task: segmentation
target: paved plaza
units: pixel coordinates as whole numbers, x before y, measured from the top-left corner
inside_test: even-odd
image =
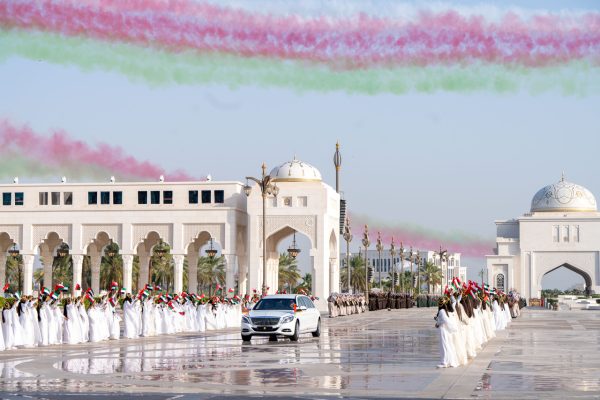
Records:
[[[85,393],[101,400],[109,397],[158,399],[239,398],[269,395],[279,398],[316,398],[336,397],[361,398],[381,397],[430,398],[596,398],[600,396],[599,356],[600,344],[600,313],[592,311],[552,311],[540,309],[527,309],[508,331],[502,332],[468,366],[454,369],[435,369],[438,359],[438,332],[433,328],[435,308],[371,312],[361,315],[324,320],[324,335],[318,340],[306,335],[296,344],[284,339],[272,344],[265,339],[253,340],[251,344],[242,344],[238,331],[214,332],[203,334],[186,334],[141,339],[7,351],[0,353],[2,398],[75,399]]]

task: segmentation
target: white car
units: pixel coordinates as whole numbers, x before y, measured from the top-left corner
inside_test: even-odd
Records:
[[[289,337],[293,341],[297,341],[301,333],[311,333],[313,337],[319,337],[321,332],[321,317],[320,313],[310,298],[304,295],[291,294],[289,295],[272,295],[266,296],[257,302],[247,315],[242,315],[241,328],[241,336],[243,341],[250,341],[253,336],[267,336],[274,341],[279,336]]]

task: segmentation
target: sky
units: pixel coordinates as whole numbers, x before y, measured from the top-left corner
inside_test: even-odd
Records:
[[[317,166],[327,183],[334,185],[333,153],[339,140],[343,159],[340,183],[353,218],[369,223],[372,233],[385,224],[392,230],[418,232],[436,239],[451,251],[460,251],[465,243],[477,243],[477,251],[464,259],[473,279],[484,264],[483,253],[491,254],[495,235],[494,220],[518,217],[528,211],[533,195],[544,186],[558,181],[564,170],[566,178],[600,194],[597,153],[600,143],[600,94],[597,64],[583,65],[571,60],[555,71],[550,67],[524,67],[525,79],[501,91],[485,86],[468,89],[441,87],[388,90],[385,73],[373,73],[385,83],[377,89],[363,91],[356,80],[339,89],[330,86],[332,77],[302,85],[288,82],[296,76],[232,79],[248,59],[214,60],[215,75],[223,74],[223,79],[191,79],[182,72],[179,79],[160,79],[133,72],[135,61],[148,65],[154,61],[152,53],[131,59],[109,55],[123,38],[85,42],[86,49],[107,49],[106,61],[82,61],[92,50],[60,54],[22,51],[26,40],[42,49],[57,41],[50,27],[38,28],[44,33],[23,39],[18,32],[32,32],[24,23],[15,28],[5,10],[0,13],[0,119],[47,137],[58,130],[96,149],[102,144],[168,171],[183,171],[192,178],[211,175],[213,180],[242,180],[244,176],[259,174],[263,160],[270,168],[296,157]],[[480,15],[494,21],[510,9],[520,15],[539,14],[559,16],[599,13],[600,4],[592,1],[539,1],[517,3],[465,1],[448,2],[304,2],[212,2],[256,15],[286,15],[342,17],[362,12],[375,18],[391,12],[392,18],[410,18],[421,10],[454,10],[467,15]],[[6,169],[0,180],[9,183],[16,174],[23,181],[58,181],[62,175],[82,180],[117,174],[108,166],[91,165],[90,178],[76,174],[76,163],[55,164],[48,174]],[[544,279],[544,286],[566,288],[580,281],[576,275],[558,271]],[[469,73],[493,80],[494,75],[477,65],[460,65]],[[269,65],[266,74],[298,61],[294,60]],[[322,70],[307,70],[306,82]],[[44,153],[44,147],[21,152]],[[598,47],[589,50],[597,62]],[[411,233],[395,240],[411,241]],[[1,51],[5,41],[6,49],[17,44],[18,49]],[[60,37],[80,37],[61,31]],[[541,81],[534,89],[527,82]],[[169,72],[167,61],[159,67]],[[400,70],[407,75],[415,70]]]

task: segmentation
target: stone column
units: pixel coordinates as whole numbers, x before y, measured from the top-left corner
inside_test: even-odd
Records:
[[[31,295],[33,291],[33,273],[34,255],[22,255],[23,261],[23,294],[27,295]]]
[[[247,257],[238,257],[238,290],[240,294],[250,293],[250,288],[248,288],[247,269]]]
[[[141,288],[145,286],[148,282],[149,267],[149,263],[150,257],[146,254],[141,254],[143,255],[139,255],[139,270],[138,287]]]
[[[224,258],[226,262],[226,280],[225,284],[228,290],[230,288],[235,288],[235,277],[237,268],[237,256],[233,254],[224,254]]]
[[[91,286],[94,293],[99,294],[100,292],[100,278],[101,256],[98,254],[94,254],[90,256],[91,278]]]
[[[337,259],[335,258],[330,258],[329,261],[329,272],[330,276],[329,283],[329,292],[332,293],[338,293],[340,292],[339,287],[339,280],[336,280],[337,270],[338,265],[337,264]]]
[[[5,285],[6,275],[6,269],[7,255],[5,252],[1,252],[3,253],[0,253],[0,286],[4,286]]]
[[[279,288],[278,289],[279,261],[279,252],[268,252],[266,257],[269,257],[267,261],[267,280],[266,284],[269,289],[267,294],[275,294]]]
[[[54,258],[51,252],[50,254],[41,255],[41,259],[43,266],[44,273],[43,282],[43,286],[51,290],[53,289],[52,282],[52,269]]]
[[[184,255],[175,254],[173,255],[174,265],[174,293],[178,293],[182,292],[183,288],[183,279],[184,259]]]
[[[188,264],[188,291],[191,293],[197,293],[198,290],[197,273],[198,255],[194,252],[187,256]]]
[[[71,291],[74,296],[79,296],[81,293],[81,289],[77,290],[75,289],[78,283],[81,287],[82,277],[83,255],[76,254],[71,256],[72,260],[73,268],[73,275]]]
[[[133,255],[124,254],[122,255],[123,265],[123,286],[126,290],[127,293],[132,293],[132,283],[133,261]]]

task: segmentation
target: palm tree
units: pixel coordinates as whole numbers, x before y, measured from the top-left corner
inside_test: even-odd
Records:
[[[309,293],[312,291],[312,275],[309,273],[305,273],[305,274],[302,278],[302,283],[293,290],[297,291],[300,289],[302,289]]]
[[[198,261],[197,277],[198,284],[204,289],[208,288],[209,295],[212,295],[213,286],[225,284],[225,268],[226,264],[224,256],[219,257],[200,257]]]
[[[413,285],[413,283],[412,272],[409,270],[405,270],[403,274],[400,274],[399,278],[400,282],[400,287],[403,288],[406,293],[411,293]]]
[[[139,256],[135,255],[133,258],[132,269],[132,287],[131,289],[133,294],[139,290],[138,285],[139,278],[140,272],[140,267]]]
[[[301,279],[301,275],[297,265],[297,260],[293,257],[286,253],[281,253],[279,259],[278,278],[278,282],[279,290],[283,291],[286,286],[287,286],[290,292],[296,286],[297,282]]]
[[[350,258],[351,278],[351,287],[357,292],[364,292],[366,278],[365,273],[365,264],[363,259],[359,256],[354,256]],[[341,282],[346,283],[347,281],[347,276],[348,272],[347,268],[343,268],[340,272],[340,276]]]
[[[113,281],[121,284],[123,279],[123,263],[121,255],[119,253],[119,248],[116,243],[112,243],[105,247],[104,255],[102,257],[100,267],[100,287],[103,288],[110,289],[110,286]],[[130,290],[132,288],[126,288]]]
[[[174,285],[174,264],[172,255],[170,253],[170,246],[167,244],[161,241],[154,249],[150,264],[150,282],[157,283],[161,285],[165,290],[169,291]]]
[[[436,265],[429,261],[428,260],[425,264],[420,267],[420,273],[423,278],[427,284],[427,290],[428,294],[431,294],[431,287],[442,283],[442,272],[440,267]]]
[[[82,283],[81,281],[82,290],[86,290],[91,287],[91,261],[89,256],[84,256],[83,260],[82,269]]]
[[[68,253],[69,249],[69,245],[63,242],[59,245],[58,254],[55,258],[54,256],[52,271],[52,277],[53,285],[56,285],[58,283],[62,283],[66,286],[71,286],[73,274],[72,256]],[[65,252],[65,256],[60,256],[60,252]]]
[[[19,255],[15,257],[13,256],[8,256],[6,263],[6,282],[16,291],[22,292],[23,278],[22,257],[23,256]]]
[[[44,269],[42,268],[40,268],[35,270],[33,275],[34,277],[34,285],[39,288],[41,289],[42,285],[43,287],[44,273]],[[51,289],[50,287],[49,290]]]

